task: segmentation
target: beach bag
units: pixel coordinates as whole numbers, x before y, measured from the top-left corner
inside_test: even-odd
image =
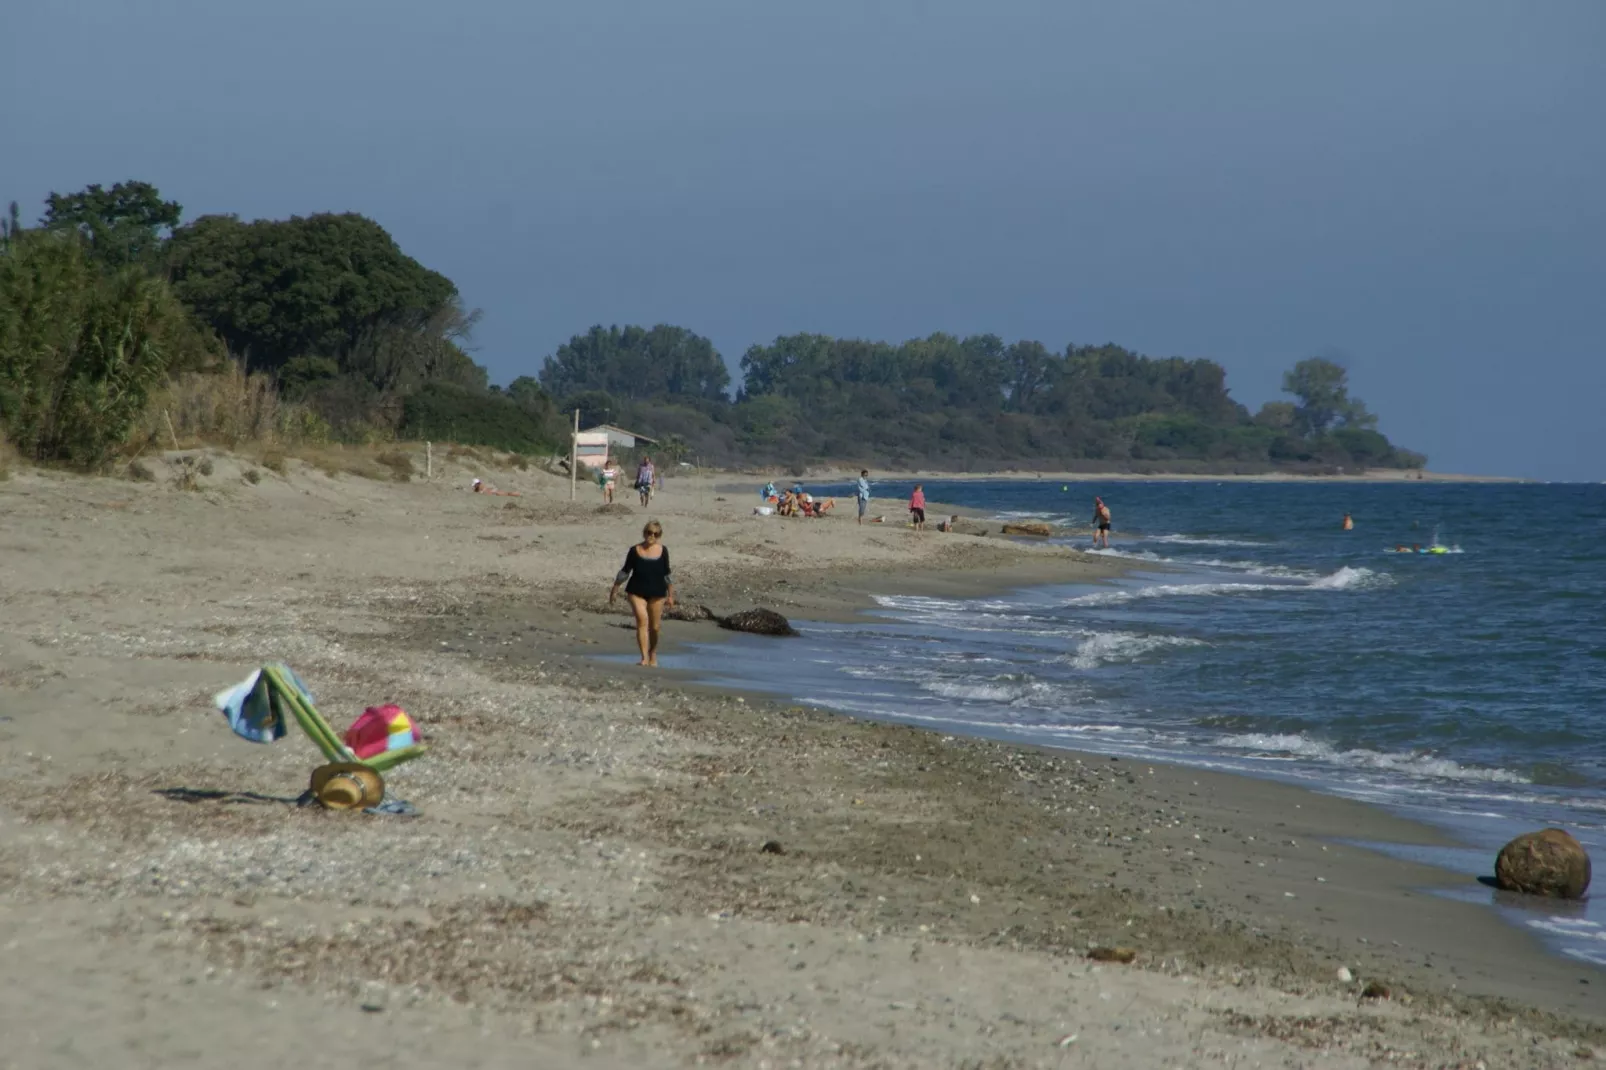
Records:
[[[408,715],[396,705],[387,705],[367,708],[346,733],[343,740],[360,761],[385,752],[413,745],[416,741],[414,727]]]

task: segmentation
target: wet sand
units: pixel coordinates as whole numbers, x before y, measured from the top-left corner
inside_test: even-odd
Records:
[[[200,491],[26,474],[0,486],[0,1028],[0,1067],[215,1065],[220,1049],[239,1067],[358,1056],[405,1066],[723,1065],[886,1066],[1569,1066],[1604,1040],[1600,974],[1556,959],[1487,909],[1426,890],[1474,880],[1346,846],[1353,839],[1434,844],[1435,832],[1364,806],[1269,782],[938,735],[732,694],[597,658],[633,648],[622,610],[603,606],[607,582],[644,517],[640,508],[566,502],[567,485],[538,473],[488,473],[523,499],[467,495],[468,467],[432,484],[386,485],[298,470],[247,484],[232,459]],[[966,594],[1032,583],[1095,580],[1116,566],[1062,549],[826,521],[756,520],[749,502],[679,479],[659,504],[683,599],[727,611],[761,603],[803,620],[859,612],[871,592]],[[424,811],[413,821],[299,810],[290,804],[318,759],[305,739],[256,747],[229,734],[208,699],[258,663],[290,662],[341,726],[368,704],[393,699],[419,717],[435,753],[392,774],[389,788]],[[1092,963],[1085,952],[1103,944],[1134,949],[1132,966]],[[670,624],[672,641],[718,635],[712,624]],[[1375,980],[1392,998],[1360,998]]]

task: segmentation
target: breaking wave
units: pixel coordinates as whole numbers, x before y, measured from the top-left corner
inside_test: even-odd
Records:
[[[1249,733],[1219,737],[1214,741],[1216,746],[1241,751],[1258,752],[1254,755],[1263,759],[1316,761],[1351,768],[1367,769],[1442,779],[1491,783],[1529,784],[1531,779],[1510,770],[1465,765],[1424,752],[1382,752],[1363,748],[1339,749],[1327,743],[1298,734],[1275,734]]]

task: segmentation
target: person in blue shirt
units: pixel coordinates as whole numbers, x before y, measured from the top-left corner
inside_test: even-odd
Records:
[[[866,515],[871,495],[870,487],[867,470],[862,469],[856,482],[856,490],[858,523],[862,524]]]

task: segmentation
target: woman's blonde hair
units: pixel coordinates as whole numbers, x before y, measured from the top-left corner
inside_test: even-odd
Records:
[[[644,525],[643,532],[643,536],[653,535],[662,536],[663,529],[661,524],[655,520],[650,520]]]

